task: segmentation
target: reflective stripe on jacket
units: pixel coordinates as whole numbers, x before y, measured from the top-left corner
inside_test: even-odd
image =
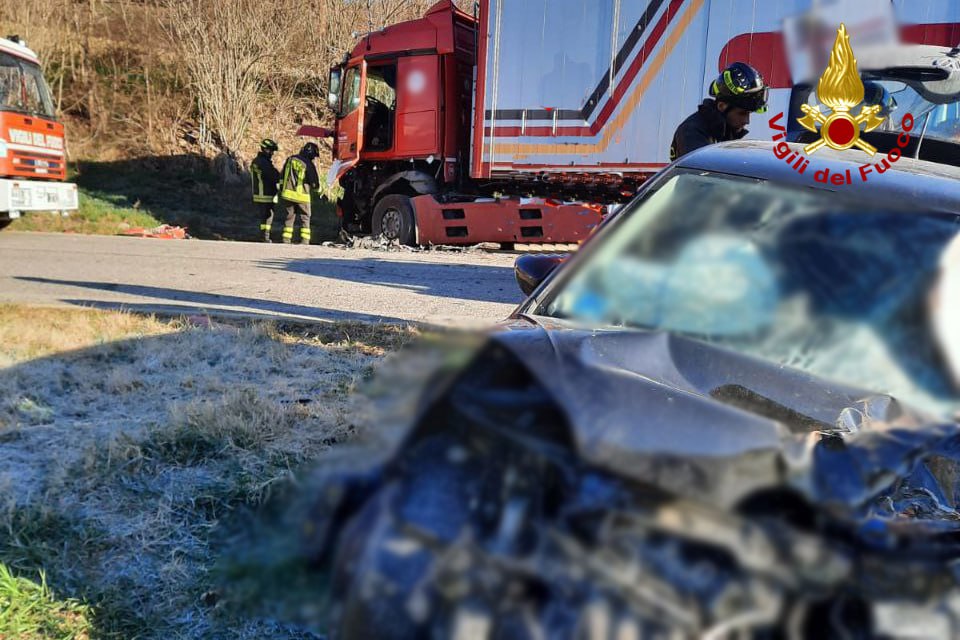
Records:
[[[250,167],[252,198],[255,203],[275,203],[277,199],[278,186],[280,175],[267,155],[260,153],[252,161]]]
[[[310,189],[319,189],[319,179],[315,167],[311,161],[298,155],[294,155],[287,159],[283,169],[281,197],[288,201],[300,203],[307,203],[311,202]]]

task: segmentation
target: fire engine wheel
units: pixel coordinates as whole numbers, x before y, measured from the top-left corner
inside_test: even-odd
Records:
[[[382,198],[376,205],[372,218],[372,232],[374,236],[382,237],[388,240],[397,241],[401,244],[411,246],[415,244],[415,218],[412,205],[409,197],[401,195],[389,195]]]

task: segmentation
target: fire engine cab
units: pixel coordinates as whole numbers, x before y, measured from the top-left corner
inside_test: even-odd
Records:
[[[76,185],[66,183],[66,156],[64,126],[58,120],[49,88],[44,79],[37,55],[15,36],[0,39],[0,229],[25,212],[44,211],[65,213],[78,208],[78,195]]]

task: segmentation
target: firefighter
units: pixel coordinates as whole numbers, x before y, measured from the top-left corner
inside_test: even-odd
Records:
[[[768,89],[760,73],[748,64],[737,62],[727,67],[711,85],[709,92],[710,98],[704,100],[696,112],[681,123],[674,135],[670,150],[671,162],[698,148],[716,143],[740,139],[746,136],[751,113],[761,113],[766,112]]]
[[[319,155],[319,147],[311,142],[303,146],[299,153],[288,158],[284,164],[281,181],[280,201],[282,207],[287,213],[283,234],[283,242],[290,245],[293,240],[295,223],[298,216],[300,217],[300,240],[302,244],[310,244],[311,236],[310,220],[311,212],[311,190],[319,189],[319,178],[313,162]]]
[[[280,175],[273,163],[273,155],[279,148],[277,143],[271,139],[267,138],[260,142],[260,151],[251,163],[250,170],[252,189],[252,198],[260,216],[260,231],[264,242],[271,242],[270,235],[274,216],[278,201],[277,197]]]

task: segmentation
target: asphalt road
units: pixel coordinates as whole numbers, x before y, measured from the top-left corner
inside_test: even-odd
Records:
[[[439,325],[480,325],[493,323],[509,314],[522,297],[512,278],[513,256],[504,254],[433,252],[417,253],[189,240],[185,241],[58,234],[1,232],[0,237],[0,301],[50,306],[79,306],[191,314],[207,312],[320,320],[416,321]]]

